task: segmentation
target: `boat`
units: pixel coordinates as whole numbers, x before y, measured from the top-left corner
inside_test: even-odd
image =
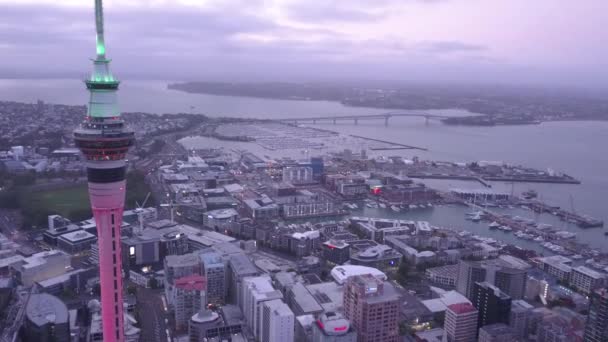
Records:
[[[512,228],[508,226],[501,226],[500,229],[506,232],[508,232],[512,231]]]
[[[543,239],[540,235],[539,237],[537,237],[533,240],[536,242],[543,242],[545,241],[544,238]]]
[[[398,206],[394,205],[393,206],[392,204],[391,209],[396,212],[400,212],[401,210]]]
[[[495,221],[493,222],[490,224],[489,223],[489,228],[492,229],[496,229],[500,227],[500,224]]]
[[[380,208],[386,209],[387,208],[386,204],[382,203],[379,203]]]
[[[416,209],[419,207],[417,205],[413,205],[413,204],[408,207],[411,209]]]
[[[538,197],[538,193],[534,190],[530,189],[522,193],[522,196],[526,199],[532,199]]]
[[[481,220],[481,216],[483,215],[483,212],[479,211],[475,212],[467,213],[465,215],[465,219],[474,221],[478,221]]]
[[[366,203],[366,205],[368,208],[372,208],[374,206],[370,203]]]

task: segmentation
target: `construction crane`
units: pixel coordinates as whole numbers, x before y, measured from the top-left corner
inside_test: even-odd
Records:
[[[136,212],[138,216],[139,228],[139,232],[140,234],[143,230],[143,223],[144,225],[143,215],[145,206],[151,194],[149,191],[141,205],[136,201],[136,205],[135,214]]]

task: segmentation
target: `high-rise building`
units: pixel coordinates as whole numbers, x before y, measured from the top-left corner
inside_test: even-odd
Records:
[[[95,11],[97,40],[93,74],[85,82],[90,94],[88,110],[85,121],[74,132],[75,145],[79,148],[84,156],[87,170],[89,196],[98,232],[99,260],[103,330],[103,337],[105,342],[124,341],[123,291],[121,251],[121,227],[126,185],[126,155],[129,149],[134,143],[134,131],[127,128],[121,118],[117,100],[118,81],[112,75],[109,68],[110,60],[106,58],[102,0],[95,0]]]
[[[226,266],[221,256],[217,253],[204,253],[200,255],[203,266],[203,274],[207,281],[207,302],[210,304],[215,304],[217,305],[224,304],[226,295],[226,277],[225,270]]]
[[[456,290],[470,299],[472,298],[474,286],[476,282],[488,282],[496,286],[504,292],[514,299],[522,299],[525,293],[527,278],[527,269],[529,266],[519,259],[515,260],[510,260],[517,258],[493,259],[481,261],[476,261],[460,260],[458,266],[458,276],[456,284]]]
[[[283,297],[282,293],[273,287],[271,278],[267,275],[261,275],[263,276],[245,278],[242,283],[243,289],[243,313],[247,324],[253,333],[257,338],[261,338],[261,332],[262,320],[261,316],[263,303],[270,300],[278,299],[282,299]],[[292,331],[293,329],[293,322],[292,324]]]
[[[528,337],[531,318],[532,314],[533,306],[527,302],[523,300],[513,300],[509,319],[509,324],[513,329],[517,337],[522,340]]]
[[[586,342],[593,342],[608,341],[608,290],[604,288],[605,289],[599,289],[593,292],[591,296],[589,313],[585,327],[584,340]]]
[[[456,285],[456,290],[466,297],[470,299],[472,298],[474,285],[476,282],[480,282],[485,281],[486,275],[486,270],[479,263],[470,261],[460,260],[458,266],[458,275]]]
[[[350,322],[339,313],[335,312],[327,312],[322,314],[312,326],[313,333],[312,336],[312,342],[357,342],[357,333],[350,327]]]
[[[464,302],[466,303],[451,304],[447,307],[445,317],[443,342],[475,342],[477,334],[478,311],[472,304]]]
[[[527,279],[527,272],[524,270],[512,268],[503,268],[495,271],[494,284],[513,299],[520,299],[524,298]]]
[[[357,332],[357,342],[370,342],[374,341],[393,342],[399,341],[400,337],[398,327],[398,323],[400,312],[400,296],[392,284],[382,281],[370,274],[359,275],[348,278],[345,285],[343,299],[345,317],[350,321]]]
[[[228,302],[237,305],[244,311],[243,302],[244,297],[242,284],[244,279],[247,277],[252,277],[258,275],[259,271],[246,254],[234,254],[229,257],[228,266],[228,277],[227,277],[229,289],[228,298]]]
[[[188,323],[192,316],[199,311],[203,307],[207,304],[200,301],[206,301],[205,293],[206,283],[205,278],[199,275],[191,275],[174,280],[174,303],[173,307],[175,315],[175,325],[177,330],[183,330],[188,328]]]
[[[478,327],[480,328],[488,324],[501,323],[508,324],[511,307],[511,298],[497,287],[487,282],[476,282],[474,288],[472,302],[479,312],[478,319]]]
[[[265,301],[262,306],[262,310],[260,340],[262,342],[294,342],[294,330],[295,316],[289,307],[280,299],[273,299],[275,300]]]
[[[171,255],[166,257],[164,261],[164,270],[165,274],[164,281],[164,285],[165,297],[169,305],[174,305],[175,289],[175,280],[192,275],[201,275],[201,263],[200,256],[196,253],[190,253],[192,254],[178,255]]]
[[[513,329],[509,326],[503,323],[498,323],[494,324],[490,324],[480,328],[478,342],[509,342],[516,341],[516,335]]]
[[[591,293],[594,290],[603,287],[606,283],[606,278],[605,274],[595,271],[587,267],[583,266],[573,267],[570,277],[570,285],[579,291],[587,295]]]

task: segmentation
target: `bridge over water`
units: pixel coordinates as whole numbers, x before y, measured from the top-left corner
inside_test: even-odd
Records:
[[[360,120],[384,120],[386,126],[388,126],[390,117],[419,117],[424,118],[427,124],[431,119],[443,120],[449,116],[424,113],[409,113],[389,112],[387,113],[364,115],[347,115],[329,116],[307,117],[290,118],[275,120],[280,122],[297,124],[302,123],[311,123],[315,124],[318,122],[333,122],[334,125],[339,121],[353,121],[356,126]]]

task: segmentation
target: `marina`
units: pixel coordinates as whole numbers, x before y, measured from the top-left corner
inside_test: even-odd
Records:
[[[351,213],[364,216],[379,217],[386,217],[405,220],[426,220],[436,225],[498,241],[503,241],[508,244],[535,251],[541,255],[550,255],[557,254],[565,256],[581,258],[597,258],[608,261],[608,255],[600,250],[593,248],[586,243],[579,240],[580,234],[570,231],[572,228],[558,226],[559,217],[548,212],[538,213],[527,205],[519,203],[519,199],[511,205],[498,205],[491,210],[486,207],[464,201],[459,201],[449,196],[445,204],[429,205],[410,205],[405,207],[394,205],[381,207],[379,202],[377,206],[370,204],[375,202],[370,199],[364,201],[365,205],[355,209],[351,208]],[[553,224],[543,223],[549,218],[554,218]],[[524,213],[534,214],[534,219]],[[567,225],[573,222],[562,222]]]

